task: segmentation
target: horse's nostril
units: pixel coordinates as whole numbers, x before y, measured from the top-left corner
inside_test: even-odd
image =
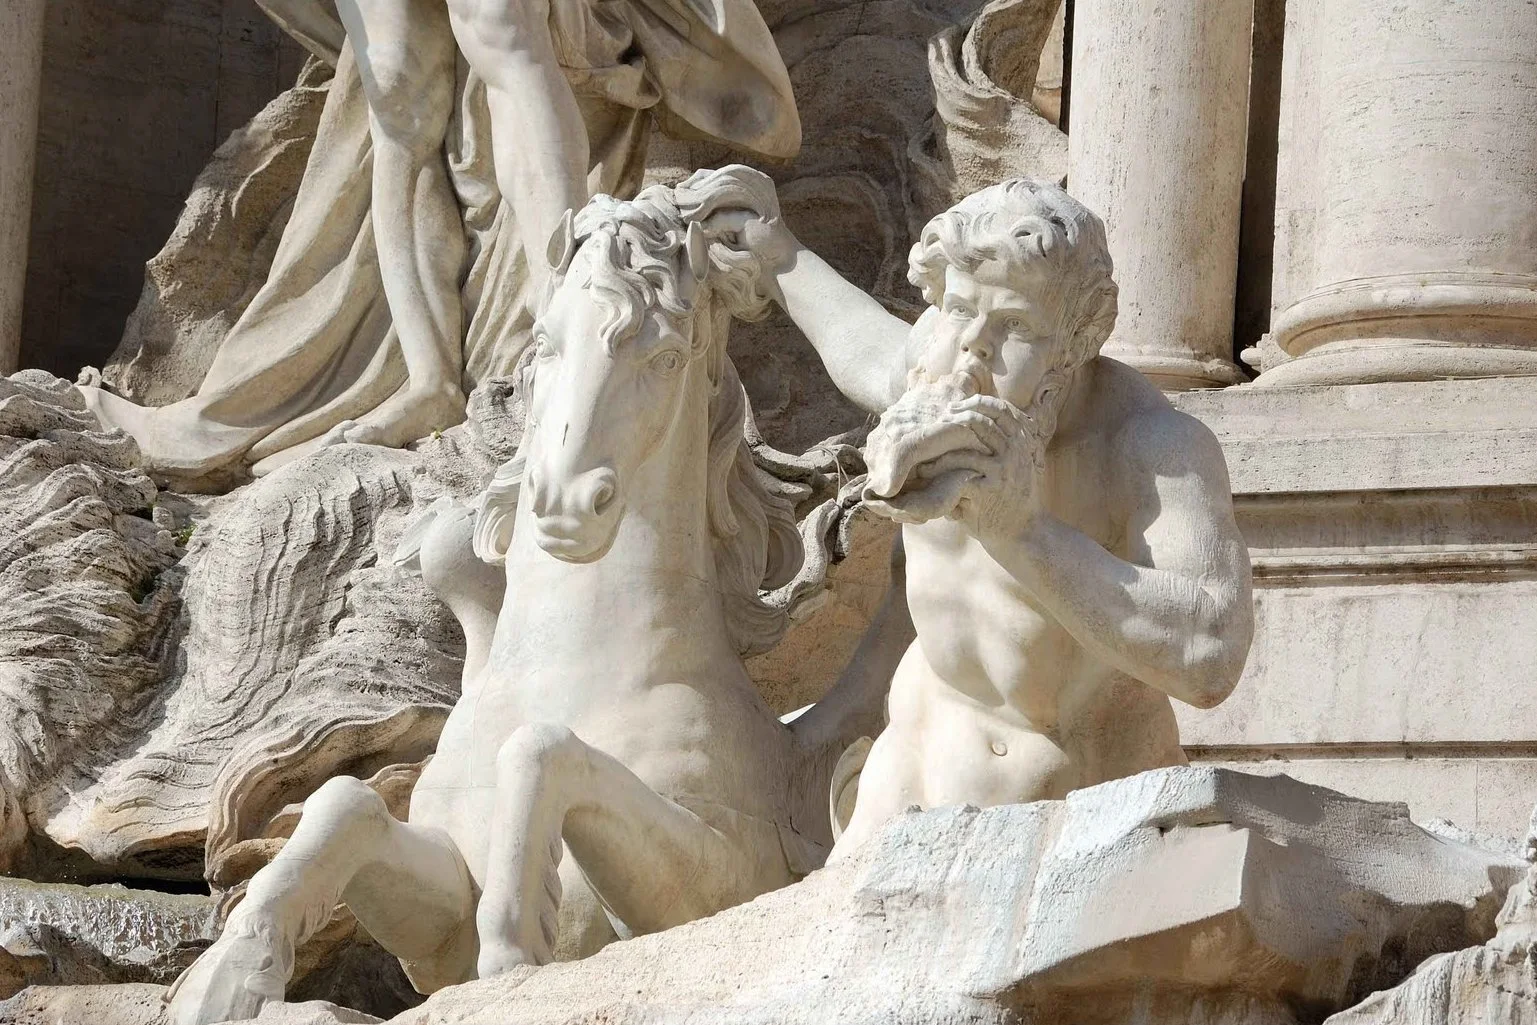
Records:
[[[523,489],[524,495],[536,515],[544,515],[548,509],[544,491],[541,485],[541,481],[533,472],[529,472],[525,478]]]
[[[616,490],[612,483],[607,480],[598,485],[592,496],[592,510],[595,515],[602,515],[612,504],[616,496]]]

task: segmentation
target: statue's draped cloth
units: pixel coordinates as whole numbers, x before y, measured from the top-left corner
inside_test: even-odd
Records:
[[[264,461],[270,466],[303,451],[344,421],[360,418],[405,385],[406,371],[383,290],[371,216],[372,150],[367,106],[349,45],[333,56],[336,70],[291,216],[265,283],[226,337],[194,396],[154,409],[103,394],[99,413],[135,437],[151,470],[189,482]],[[590,138],[592,191],[631,196],[641,185],[650,120],[758,153],[786,157],[784,126],[795,123],[794,100],[773,40],[751,0],[553,0],[550,24],[561,62],[584,114]],[[525,347],[532,321],[523,247],[496,186],[484,86],[461,59],[457,105],[444,150],[470,250],[460,292],[465,309],[462,383],[467,393],[485,378],[509,374]]]

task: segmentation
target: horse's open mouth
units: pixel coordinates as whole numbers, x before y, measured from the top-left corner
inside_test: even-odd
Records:
[[[558,515],[535,518],[535,540],[540,549],[564,562],[582,564],[600,560],[612,546],[618,531],[619,517],[610,515],[589,519]]]

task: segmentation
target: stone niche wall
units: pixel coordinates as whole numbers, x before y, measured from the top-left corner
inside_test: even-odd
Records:
[[[249,0],[48,0],[29,260],[20,362],[73,379],[81,364],[100,364],[116,345],[142,287],[144,263],[162,247],[195,178],[219,143],[295,80],[303,53]]]

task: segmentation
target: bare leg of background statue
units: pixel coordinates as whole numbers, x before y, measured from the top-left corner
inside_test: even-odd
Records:
[[[468,62],[486,83],[496,175],[504,200],[509,203],[527,252],[533,293],[542,302],[548,244],[566,209],[581,210],[588,198],[589,141],[585,121],[558,60],[549,25],[549,0],[448,0],[453,28]]]
[[[351,41],[369,107],[373,152],[372,218],[384,288],[408,372],[408,385],[344,432],[347,441],[399,447],[464,420],[465,400],[460,384],[462,359],[462,310],[460,278],[467,252],[459,205],[450,184],[444,142],[454,103],[457,52],[443,0],[339,0],[337,8]]]
[[[378,795],[354,777],[336,777],[324,784],[307,801],[293,836],[272,862],[253,876],[244,898],[231,914],[220,937],[172,986],[169,1018],[174,1025],[201,1025],[256,1017],[263,1004],[283,999],[297,947],[328,921],[337,902],[344,902],[362,925],[384,948],[405,962],[413,984],[428,991],[472,978],[476,953],[474,923],[475,889],[465,862],[445,832],[398,822]]]

